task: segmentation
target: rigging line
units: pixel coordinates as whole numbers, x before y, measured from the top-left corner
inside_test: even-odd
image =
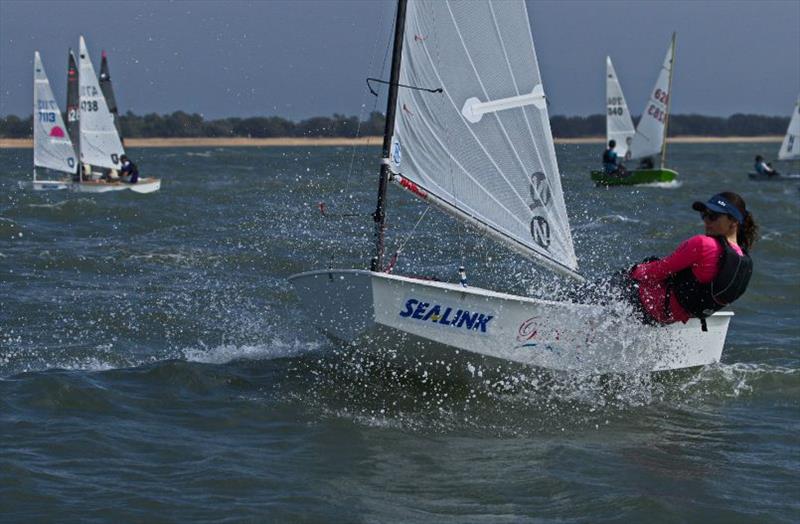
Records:
[[[399,255],[404,249],[406,245],[413,237],[417,228],[431,207],[429,203],[420,215],[418,219],[414,225],[411,231],[406,235],[405,240],[401,244],[395,251],[395,255],[391,258],[394,260],[390,263],[390,268],[391,270],[399,257]]]
[[[351,155],[343,190],[341,194],[348,195],[350,188],[354,163],[358,145],[354,143],[351,149]],[[372,70],[374,64],[380,36],[385,33],[378,31],[373,44],[368,67],[368,71]],[[359,120],[356,132],[356,138],[360,138],[361,128],[363,123],[366,103],[365,103],[366,93],[362,93],[361,108],[359,115]],[[381,73],[384,69],[391,44],[391,36],[388,36],[381,66]],[[377,26],[382,29],[384,13],[382,9]],[[378,102],[376,97],[370,114],[376,110]],[[356,215],[353,213],[342,215],[345,216],[351,216]],[[350,205],[352,207],[352,199],[349,199]]]
[[[475,223],[465,223],[465,232],[470,226],[480,231],[488,231],[505,242],[506,244],[514,246],[521,246],[526,248],[524,255],[530,258],[539,258],[547,260],[559,267],[575,272],[576,271],[564,263],[558,261],[553,256],[546,252],[541,251],[542,248],[532,245],[500,228],[491,221],[487,220],[479,220],[480,215],[470,211],[453,203],[449,203],[441,197],[434,191],[420,183],[416,183],[420,189],[436,198],[432,203],[436,204],[440,209],[450,213],[457,212]],[[531,253],[536,256],[531,257]]]
[[[400,87],[432,93],[442,93],[444,88],[427,88],[402,84],[398,82],[394,84]],[[370,93],[376,97],[378,96],[378,93],[371,87],[370,82],[375,82],[380,84],[391,85],[391,82],[372,77],[367,77],[366,82]]]

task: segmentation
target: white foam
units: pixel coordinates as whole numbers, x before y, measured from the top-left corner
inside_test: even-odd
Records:
[[[640,184],[637,186],[642,187],[658,188],[669,189],[674,189],[679,188],[683,185],[681,181],[677,180],[673,180],[668,182],[657,182],[645,184]]]
[[[246,345],[239,346],[230,344],[225,344],[214,347],[187,348],[182,351],[185,361],[212,364],[223,364],[238,360],[270,360],[288,357],[292,357],[311,352],[319,348],[319,344],[296,340],[288,343],[276,338],[270,344]]]

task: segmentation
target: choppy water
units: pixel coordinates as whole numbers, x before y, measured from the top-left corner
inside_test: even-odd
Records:
[[[36,193],[19,189],[16,182],[29,178],[31,150],[0,150],[0,513],[3,521],[80,520],[183,520],[519,522],[556,520],[566,522],[795,522],[800,520],[800,324],[800,195],[796,182],[755,182],[745,179],[752,157],[776,145],[671,145],[670,164],[682,174],[678,187],[598,189],[587,178],[598,152],[594,146],[559,146],[558,151],[578,256],[585,274],[599,275],[652,254],[662,255],[702,227],[689,203],[728,188],[742,193],[764,233],[754,252],[756,270],[749,293],[737,303],[721,365],[660,376],[599,377],[553,374],[516,366],[494,369],[471,357],[402,367],[378,357],[371,347],[342,351],[313,332],[304,319],[285,277],[295,272],[326,266],[365,267],[369,256],[378,148],[152,149],[132,151],[144,174],[163,176],[162,191],[151,195]],[[455,280],[457,266],[464,260],[472,283],[510,291],[546,295],[557,288],[550,278],[432,210],[409,239],[396,270]],[[391,188],[390,250],[406,240],[423,207]],[[323,218],[316,207],[323,200],[331,216]]]

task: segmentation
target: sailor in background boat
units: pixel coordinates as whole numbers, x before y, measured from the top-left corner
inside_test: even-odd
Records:
[[[121,155],[120,160],[122,164],[121,171],[121,177],[122,181],[127,183],[134,184],[138,183],[139,176],[138,169],[135,163],[131,162],[129,158],[125,155]]]
[[[764,159],[760,154],[755,157],[754,168],[756,173],[760,175],[769,176],[776,176],[780,174],[768,163]]]
[[[643,314],[643,322],[654,324],[668,324],[680,321],[684,323],[692,317],[699,318],[705,331],[705,318],[739,298],[746,290],[752,271],[752,262],[748,253],[757,237],[758,227],[740,195],[730,192],[724,192],[713,196],[705,203],[695,201],[691,208],[701,213],[705,227],[705,234],[694,236],[681,243],[673,253],[662,259],[653,259],[634,266],[629,274],[636,292],[635,304]]]
[[[639,169],[647,170],[650,169],[654,169],[655,164],[652,158],[652,157],[647,156],[649,157],[643,157],[640,161],[638,168]]]
[[[610,140],[607,147],[603,153],[602,160],[604,172],[609,175],[624,176],[626,175],[625,166],[618,162],[618,156],[614,149],[616,146],[616,140]]]

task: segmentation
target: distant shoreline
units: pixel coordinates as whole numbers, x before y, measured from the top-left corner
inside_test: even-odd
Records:
[[[301,138],[293,137],[271,138],[130,138],[125,140],[126,147],[137,148],[190,147],[291,147],[342,146],[381,146],[383,137],[375,136],[352,138],[337,137],[329,138]],[[782,141],[783,136],[720,137],[712,136],[681,136],[668,138],[668,143],[774,143]],[[605,142],[605,137],[582,137],[580,138],[556,138],[555,142],[559,144],[601,144]],[[0,138],[0,149],[19,148],[32,148],[32,139],[22,139]]]

